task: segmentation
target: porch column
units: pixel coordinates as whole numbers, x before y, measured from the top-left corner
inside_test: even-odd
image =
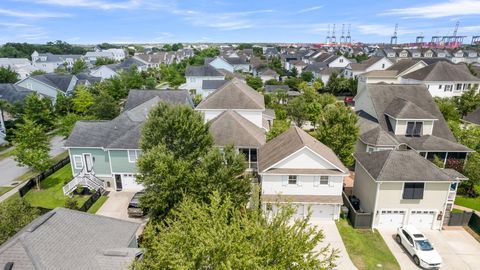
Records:
[[[444,166],[443,167],[445,168],[448,156],[448,152],[445,153]]]

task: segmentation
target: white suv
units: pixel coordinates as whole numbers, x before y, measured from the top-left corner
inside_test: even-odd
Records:
[[[396,241],[404,247],[413,258],[416,265],[424,268],[431,269],[437,269],[441,267],[442,261],[441,257],[438,253],[433,247],[425,236],[417,229],[413,225],[409,225],[402,227],[398,228],[396,237]]]

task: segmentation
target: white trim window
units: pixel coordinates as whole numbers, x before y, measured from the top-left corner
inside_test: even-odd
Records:
[[[82,156],[80,155],[73,155],[73,161],[74,169],[82,169],[83,167]]]
[[[136,163],[137,160],[141,153],[139,150],[128,150],[128,161],[131,163]]]
[[[320,176],[320,185],[329,185],[329,176]]]
[[[297,180],[298,180],[296,175],[289,175],[288,178],[288,184],[291,185],[297,185]]]

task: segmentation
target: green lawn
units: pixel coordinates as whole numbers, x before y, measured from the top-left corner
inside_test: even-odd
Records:
[[[456,196],[455,203],[457,205],[473,209],[479,211],[480,211],[480,196],[479,196],[475,198],[471,198],[460,196]]]
[[[6,193],[12,189],[14,188],[12,187],[0,187],[0,196],[1,196]]]
[[[101,196],[88,210],[87,212],[90,213],[95,214],[98,210],[105,202],[108,198],[107,196]]]
[[[57,207],[64,207],[66,196],[64,196],[62,188],[64,185],[65,181],[70,180],[72,177],[70,164],[68,164],[41,182],[41,190],[37,190],[34,186],[23,198],[33,206],[45,208],[49,209],[53,209]],[[81,206],[88,198],[88,196],[75,196],[78,202],[78,206]]]
[[[350,258],[356,267],[361,270],[364,269],[401,269],[395,258],[387,246],[382,237],[376,230],[373,231],[368,229],[364,230],[354,229],[345,219],[341,219],[336,222],[337,226]]]

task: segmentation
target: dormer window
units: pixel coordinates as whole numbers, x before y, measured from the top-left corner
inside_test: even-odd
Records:
[[[404,135],[412,137],[413,136],[421,136],[422,134],[422,132],[423,122],[412,121],[408,121],[407,123],[406,134]]]

